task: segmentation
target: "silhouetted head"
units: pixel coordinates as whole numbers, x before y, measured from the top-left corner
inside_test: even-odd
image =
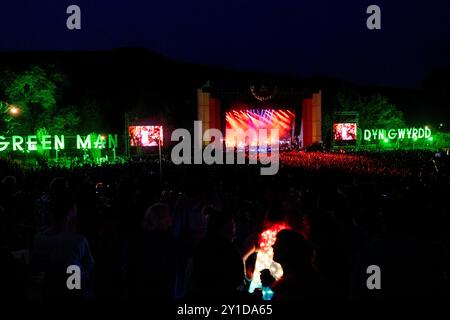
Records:
[[[229,214],[216,210],[212,208],[206,208],[204,213],[207,217],[207,236],[220,236],[230,240],[234,239],[235,231],[235,225],[233,217]]]
[[[283,222],[286,220],[286,216],[284,207],[283,207],[282,203],[278,203],[280,204],[274,205],[266,212],[265,219],[265,223],[266,227],[269,227],[275,223],[278,223]]]
[[[55,178],[51,181],[49,189],[50,189],[50,194],[53,196],[57,196],[67,191],[67,183],[65,179],[61,177],[56,177],[58,178]]]
[[[2,193],[6,193],[9,197],[10,196],[16,191],[17,181],[16,177],[12,176],[5,176],[1,181],[1,188]]]
[[[63,228],[76,219],[77,214],[77,210],[75,198],[70,192],[66,191],[61,191],[58,195],[51,198],[50,203],[50,212],[54,226],[61,228]]]
[[[165,204],[161,203],[156,203],[147,209],[144,217],[143,224],[143,229],[146,231],[152,231],[157,230],[167,232],[170,228],[172,224],[172,217],[169,206]]]
[[[273,247],[274,253],[274,261],[280,263],[285,274],[311,272],[314,268],[314,250],[310,242],[304,239],[304,238],[300,233],[286,229],[281,231],[277,234],[276,241]]]

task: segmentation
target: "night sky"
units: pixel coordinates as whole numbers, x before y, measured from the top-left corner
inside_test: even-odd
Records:
[[[432,68],[450,66],[450,0],[409,1],[403,0],[376,1],[296,0],[259,1],[227,0],[191,1],[181,0],[161,1],[111,0],[105,1],[69,0],[40,1],[32,0],[15,0],[0,2],[0,51],[56,50],[103,50],[121,47],[144,47],[155,52],[183,61],[221,66],[237,69],[265,71],[305,76],[318,75],[332,76],[358,83],[413,87],[419,86],[422,79]],[[82,12],[82,31],[69,31],[66,27],[66,7],[71,4],[80,5]],[[382,31],[371,31],[366,28],[366,8],[371,4],[378,4],[382,10]]]

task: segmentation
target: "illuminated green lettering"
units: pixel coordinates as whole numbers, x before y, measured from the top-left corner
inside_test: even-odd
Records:
[[[3,151],[7,149],[10,143],[10,142],[5,141],[4,142],[5,138],[4,136],[0,136],[0,151]]]
[[[108,134],[108,147],[111,148],[116,148],[118,145],[118,138],[117,134],[111,135],[113,134]]]
[[[18,150],[23,151],[23,147],[20,145],[22,145],[24,141],[23,137],[19,136],[12,136],[12,141],[13,149],[14,151]]]
[[[51,136],[49,135],[43,135],[41,141],[42,149],[45,150],[51,150]]]
[[[30,151],[34,151],[37,150],[37,136],[35,135],[30,135],[32,136],[28,136],[27,141],[28,150]]]
[[[107,134],[99,135],[95,134],[84,136],[80,135],[76,135],[76,147],[73,143],[75,136],[70,136],[69,140],[70,144],[68,147],[65,135],[51,135],[47,134],[43,135],[37,135],[34,134],[25,136],[16,135],[8,136],[0,135],[0,152],[5,151],[18,151],[25,152],[44,150],[62,150],[67,148],[86,149],[114,149],[118,147],[118,134]]]
[[[375,140],[378,139],[378,131],[379,130],[375,129],[371,131],[372,133],[372,135]]]
[[[419,128],[418,131],[418,135],[417,137],[421,139],[424,138],[425,134],[425,130],[423,128]]]
[[[388,132],[388,138],[391,139],[395,139],[397,137],[397,133],[395,129],[390,129]]]
[[[412,128],[408,128],[407,130],[406,128],[408,139],[409,139],[413,138],[411,137],[412,133]]]
[[[86,136],[84,142],[80,135],[77,135],[77,149],[91,149],[91,139],[90,135],[88,135]]]
[[[371,138],[371,131],[367,129],[365,129],[364,132],[364,140],[370,140]]]
[[[94,148],[97,149],[101,149],[105,148],[106,144],[105,137],[101,135],[97,135],[97,138],[94,144]]]
[[[55,135],[54,138],[54,149],[56,150],[60,150],[65,148],[65,144],[64,135],[59,136]]]
[[[372,139],[377,140],[385,140],[383,141],[390,140],[400,139],[402,140],[406,138],[415,140],[422,139],[427,139],[431,138],[432,134],[431,129],[427,126],[423,128],[399,128],[393,129],[395,128],[387,129],[364,129],[364,134],[363,139],[369,141]]]

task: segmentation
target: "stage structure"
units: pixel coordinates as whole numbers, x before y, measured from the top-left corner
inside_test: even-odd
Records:
[[[220,129],[223,133],[227,129],[242,129],[244,132],[249,129],[266,129],[270,137],[270,129],[278,129],[280,136],[280,147],[290,148],[294,146],[307,147],[322,141],[322,98],[321,91],[317,90],[297,89],[288,84],[275,84],[270,81],[241,80],[239,81],[209,81],[203,86],[197,90],[197,119],[203,123],[203,133],[210,128]],[[258,142],[250,139],[245,142],[248,147],[257,147]],[[229,137],[225,139],[227,146],[235,146],[235,141]],[[207,136],[204,144],[208,144]]]
[[[302,106],[302,122],[300,138],[301,144],[304,147],[308,147],[312,145],[317,144],[322,142],[322,98],[321,91],[318,93],[313,93],[311,98],[307,98],[303,99]]]
[[[295,116],[294,112],[288,109],[251,109],[249,110],[230,110],[225,113],[226,123],[226,130],[232,129],[235,132],[241,128],[245,133],[248,129],[266,129],[268,133],[268,138],[263,143],[267,145],[272,143],[269,132],[273,129],[278,129],[280,145],[285,146],[291,144],[293,135],[294,135]],[[230,137],[226,136],[226,143],[227,147],[244,147],[236,145],[237,141],[234,134]],[[256,139],[247,142],[251,147],[258,147],[258,143],[262,143]]]

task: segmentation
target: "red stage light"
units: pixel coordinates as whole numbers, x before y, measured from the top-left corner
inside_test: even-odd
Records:
[[[295,118],[295,114],[291,110],[274,109],[248,110],[231,110],[226,113],[226,129],[232,129],[235,133],[239,130],[245,132],[250,129],[258,131],[260,129],[266,129],[269,137],[270,135],[270,129],[279,129],[279,137],[280,141],[291,141],[292,135],[292,130]],[[232,137],[226,137],[226,143],[228,147],[236,147],[236,140]],[[258,146],[258,141],[250,141],[245,145]]]

